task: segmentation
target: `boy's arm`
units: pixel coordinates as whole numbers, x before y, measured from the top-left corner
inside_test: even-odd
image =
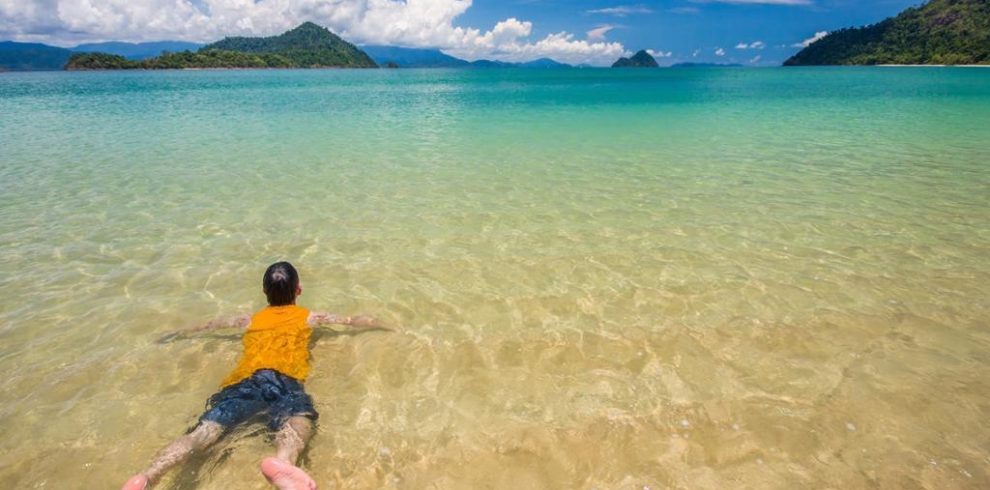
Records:
[[[162,337],[157,341],[160,343],[204,331],[226,328],[246,328],[250,323],[250,315],[245,314],[236,316],[214,319],[204,324],[186,329],[175,331]]]
[[[309,316],[308,321],[309,325],[315,327],[336,324],[349,326],[363,329],[382,328],[376,319],[371,317],[362,315],[354,316],[345,316],[327,312],[312,311]]]
[[[244,314],[235,316],[223,318],[214,319],[202,325],[198,326],[182,331],[184,333],[194,333],[202,331],[226,328],[246,328],[250,323],[251,315]]]

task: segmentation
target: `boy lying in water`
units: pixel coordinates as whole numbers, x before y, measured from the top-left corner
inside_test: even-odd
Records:
[[[267,417],[269,428],[275,432],[276,456],[265,458],[260,465],[262,474],[280,490],[316,490],[316,483],[295,462],[312,434],[313,423],[318,417],[310,396],[305,392],[302,384],[309,372],[309,341],[313,326],[336,324],[367,328],[380,328],[371,317],[340,317],[332,313],[311,312],[294,304],[302,290],[297,271],[288,261],[272,264],[265,272],[262,285],[269,305],[250,318],[246,315],[223,321],[214,321],[196,330],[226,327],[248,327],[243,338],[244,351],[237,366],[221,383],[221,390],[209,399],[207,409],[194,429],[165,447],[146,470],[130,478],[123,486],[123,490],[138,490],[157,480],[164,472],[183,461],[195,451],[204,449],[219,439],[225,431],[264,411]]]

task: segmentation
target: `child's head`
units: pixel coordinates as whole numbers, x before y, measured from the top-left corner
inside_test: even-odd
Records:
[[[282,261],[271,265],[266,271],[263,280],[263,290],[270,306],[281,306],[294,304],[296,298],[301,292],[299,276],[295,268],[290,263]]]

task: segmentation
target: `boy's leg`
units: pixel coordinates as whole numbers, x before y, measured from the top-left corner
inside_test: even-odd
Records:
[[[202,450],[216,442],[223,433],[223,426],[216,422],[204,420],[191,432],[175,440],[158,453],[149,467],[144,473],[150,480],[154,481],[166,471],[184,460],[195,451]]]
[[[267,458],[261,462],[261,469],[266,478],[274,485],[281,490],[313,490],[317,489],[315,481],[296,465],[299,455],[305,447],[312,434],[312,422],[308,417],[296,415],[288,418],[279,429],[275,436],[277,456]]]
[[[144,488],[148,483],[157,480],[164,472],[183,461],[195,451],[204,449],[217,441],[223,433],[223,426],[216,422],[205,420],[196,426],[194,430],[172,442],[158,453],[149,467],[144,471],[130,479],[124,486],[124,490],[136,490]]]
[[[278,458],[291,464],[295,465],[299,456],[305,447],[312,435],[312,422],[307,416],[296,416],[289,417],[286,421],[275,435],[275,440]]]
[[[280,490],[316,490],[316,483],[302,469],[296,466],[299,455],[303,451],[313,432],[313,422],[318,416],[311,399],[299,381],[275,371],[271,371],[269,378],[271,387],[279,396],[278,400],[269,407],[270,428],[275,431],[275,441],[277,449],[277,456],[264,459],[260,464],[262,472],[267,479]]]

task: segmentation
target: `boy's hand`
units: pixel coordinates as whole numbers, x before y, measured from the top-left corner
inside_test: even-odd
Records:
[[[379,327],[380,325],[378,321],[372,317],[363,315],[353,316],[344,316],[333,313],[321,312],[311,312],[307,322],[311,325],[315,326],[335,324],[359,327]]]
[[[349,325],[359,327],[380,327],[379,322],[374,318],[369,316],[361,315],[349,317],[349,322],[346,323]]]
[[[169,333],[157,339],[157,343],[162,344],[198,332],[209,330],[224,328],[246,328],[250,323],[250,315],[239,315],[226,318],[216,319],[202,325]]]
[[[166,343],[180,337],[182,333],[181,331],[176,331],[164,335],[157,339],[155,343],[162,344]]]

